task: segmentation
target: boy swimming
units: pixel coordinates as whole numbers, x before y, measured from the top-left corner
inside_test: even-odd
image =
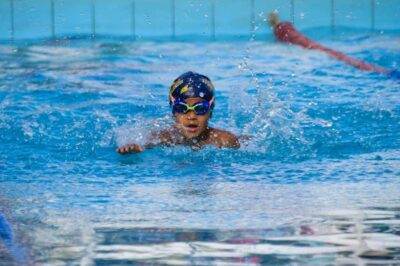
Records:
[[[176,78],[171,86],[169,96],[169,101],[175,119],[175,123],[171,128],[158,132],[152,132],[149,141],[143,146],[135,144],[127,144],[120,147],[115,150],[122,154],[136,153],[155,146],[166,146],[179,145],[188,146],[194,149],[199,149],[207,145],[213,145],[219,148],[234,148],[236,149],[240,147],[239,138],[230,132],[208,126],[208,120],[211,118],[214,106],[215,96],[215,89],[209,78],[203,75],[189,71]]]

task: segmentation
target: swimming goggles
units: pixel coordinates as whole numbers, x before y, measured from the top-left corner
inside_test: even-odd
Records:
[[[189,111],[193,111],[197,114],[195,115],[204,115],[209,111],[211,107],[209,102],[207,101],[202,101],[197,103],[192,106],[188,105],[186,102],[179,100],[175,100],[172,107],[174,113],[176,112],[181,114],[185,114],[189,112]],[[211,103],[213,100],[212,98]]]

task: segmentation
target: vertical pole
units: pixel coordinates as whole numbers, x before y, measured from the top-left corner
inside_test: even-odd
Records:
[[[215,30],[215,1],[213,0],[211,2],[211,34],[212,40],[216,41]]]
[[[50,5],[51,11],[50,9],[51,15],[51,35],[54,40],[55,38],[55,11],[54,0],[50,0]]]
[[[131,34],[134,40],[135,39],[136,41],[136,28],[135,19],[136,21],[135,14],[135,8],[136,8],[135,4],[135,0],[132,1],[131,19]]]
[[[171,0],[171,8],[172,24],[172,39],[175,39],[176,35],[176,29],[175,12],[175,0]]]
[[[15,38],[15,34],[14,17],[14,1],[12,0],[10,0],[10,11],[11,27],[11,41],[13,42]]]
[[[375,0],[371,0],[371,31],[374,31],[375,29]]]
[[[335,22],[336,24],[335,17],[335,12],[336,14],[335,7],[335,0],[331,0],[331,31],[332,37],[334,36],[335,32]]]
[[[294,15],[295,11],[295,4],[294,0],[291,0],[291,21],[294,26],[294,21],[295,13]]]
[[[251,32],[250,36],[252,36],[249,38],[254,38],[255,34],[255,0],[251,0],[251,21],[250,25],[251,27]]]
[[[95,12],[96,14],[95,5],[95,0],[92,0],[91,5],[91,33],[92,31],[91,36],[92,34],[91,38],[94,38],[96,34],[96,19]]]

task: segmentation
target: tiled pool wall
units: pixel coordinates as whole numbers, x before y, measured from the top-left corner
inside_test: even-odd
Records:
[[[47,38],[56,38],[76,36],[85,36],[89,37],[106,36],[126,37],[138,40],[178,40],[190,38],[213,40],[231,38],[235,39],[264,38],[271,35],[271,29],[265,25],[265,15],[276,9],[280,14],[281,19],[293,22],[297,28],[303,30],[319,28],[329,30],[332,34],[343,28],[367,32],[391,32],[400,30],[400,0],[0,0],[0,40],[7,41]]]

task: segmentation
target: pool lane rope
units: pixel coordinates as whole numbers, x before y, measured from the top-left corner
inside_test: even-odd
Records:
[[[276,38],[277,39],[282,42],[300,46],[306,49],[315,50],[319,50],[324,52],[331,56],[331,57],[343,62],[356,68],[362,70],[376,72],[383,74],[388,75],[394,78],[400,78],[400,71],[394,70],[390,70],[361,61],[348,56],[340,52],[324,46],[310,39],[301,33],[289,22],[284,21],[277,24],[273,27],[273,31]]]

